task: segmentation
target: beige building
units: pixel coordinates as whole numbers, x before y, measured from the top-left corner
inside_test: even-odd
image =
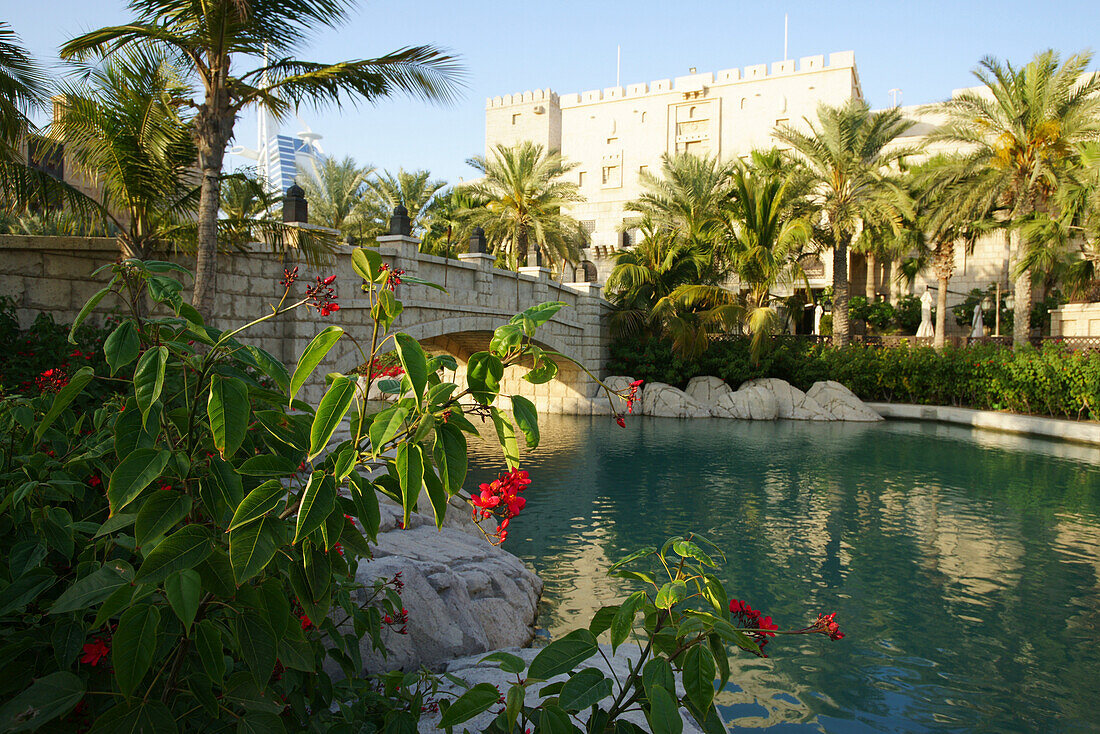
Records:
[[[529,140],[560,152],[578,166],[570,174],[587,200],[570,208],[570,213],[584,224],[590,238],[584,254],[596,267],[596,280],[603,283],[611,267],[610,254],[630,243],[630,235],[619,232],[624,219],[631,217],[623,205],[640,194],[639,173],[659,173],[662,155],[689,152],[728,159],[747,156],[753,149],[777,146],[772,134],[777,125],[804,126],[803,117],[814,118],[819,104],[838,105],[863,94],[852,50],[829,54],[706,73],[694,73],[676,78],[562,95],[547,88],[496,97],[486,100],[486,150]],[[999,280],[1006,291],[1009,287],[1008,248],[1005,236],[996,233],[980,242],[971,254],[959,249],[949,302],[957,304],[971,288],[984,288]],[[853,252],[849,267],[852,293],[895,299],[905,292],[922,293],[926,286],[935,287],[934,274],[928,273],[909,288],[897,283],[890,264],[872,262]],[[898,144],[919,145],[938,120],[916,107],[905,107],[906,114],[917,122]],[[831,257],[825,256],[806,265],[812,288],[831,285]]]

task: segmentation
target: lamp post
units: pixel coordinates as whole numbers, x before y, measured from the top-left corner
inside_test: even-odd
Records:
[[[980,303],[983,312],[987,313],[994,305],[987,294]],[[994,336],[999,336],[999,287],[998,285],[997,300],[997,305],[996,328]]]

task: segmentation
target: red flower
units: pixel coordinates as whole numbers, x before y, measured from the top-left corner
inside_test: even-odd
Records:
[[[38,376],[35,381],[37,386],[41,392],[58,392],[68,384],[69,378],[61,368],[52,368],[45,371]]]
[[[835,620],[836,612],[826,615],[819,614],[818,619],[808,628],[803,631],[808,633],[819,632],[828,635],[831,640],[839,640],[844,638],[844,633],[839,630],[839,625]]]
[[[734,623],[756,642],[759,648],[761,657],[767,657],[763,650],[769,638],[774,636],[778,627],[769,616],[762,616],[761,612],[752,608],[746,601],[734,599],[730,601],[729,609],[734,618]]]
[[[334,282],[336,278],[335,274],[327,277],[322,281],[322,285],[327,286]]]
[[[616,415],[615,420],[619,427],[624,428],[626,427],[625,421],[622,415]]]
[[[93,475],[87,480],[88,485],[94,488],[102,487],[102,482],[101,478],[97,475]]]
[[[110,653],[110,647],[104,638],[99,637],[89,643],[83,644],[83,654],[81,658],[82,663],[96,666],[105,657]]]
[[[306,630],[310,629],[314,627],[314,625],[308,616],[304,612],[299,615],[302,630]]]
[[[284,277],[280,282],[283,287],[287,289],[294,283],[298,276],[298,268],[297,266],[292,270],[284,269]]]
[[[473,513],[475,521],[499,515],[500,519],[495,533],[498,545],[507,539],[507,528],[510,520],[522,511],[526,503],[525,498],[519,496],[530,483],[528,472],[517,469],[513,469],[507,473],[502,473],[493,482],[480,485],[481,494],[471,497],[470,503],[475,507]]]

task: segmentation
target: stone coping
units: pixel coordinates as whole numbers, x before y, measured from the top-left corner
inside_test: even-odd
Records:
[[[1100,446],[1100,422],[1090,421],[1078,421],[956,407],[875,402],[867,402],[866,405],[887,419],[928,420],[994,430],[1010,433],[1031,435]]]

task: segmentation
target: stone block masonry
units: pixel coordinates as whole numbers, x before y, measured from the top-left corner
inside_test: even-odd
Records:
[[[466,361],[473,352],[487,349],[493,330],[519,311],[544,301],[562,301],[567,305],[539,331],[537,343],[543,348],[569,355],[598,375],[607,359],[608,333],[606,318],[608,305],[589,283],[556,283],[545,273],[517,273],[492,267],[492,258],[481,257],[453,260],[419,253],[415,237],[389,236],[380,238],[379,250],[386,262],[413,275],[443,285],[447,292],[406,283],[397,287],[405,308],[393,327],[420,340],[428,351],[451,353],[459,363],[459,379],[464,379]],[[110,279],[106,272],[92,278],[94,270],[120,258],[117,242],[109,238],[0,236],[0,295],[15,299],[21,326],[27,326],[42,312],[61,324],[71,322],[85,302]],[[369,344],[369,300],[360,288],[362,281],[351,267],[351,247],[341,245],[331,265],[311,268],[300,262],[298,293],[317,276],[335,275],[340,310],[324,319],[312,309],[300,309],[256,328],[241,340],[257,344],[292,367],[310,340],[328,324],[338,325],[367,348]],[[283,293],[279,284],[286,262],[257,244],[251,251],[220,257],[215,313],[207,317],[208,324],[222,329],[237,326],[268,312]],[[596,384],[577,366],[561,360],[559,377],[543,387],[521,380],[524,369],[510,368],[502,386],[501,407],[508,408],[512,393],[529,397],[542,412],[605,413],[606,398],[596,399]],[[365,358],[351,338],[343,338],[298,395],[315,404],[325,390],[324,376],[332,371],[352,372]],[[124,306],[116,299],[106,298],[95,311],[91,319],[101,321]],[[173,254],[163,258],[193,269],[193,257]]]

